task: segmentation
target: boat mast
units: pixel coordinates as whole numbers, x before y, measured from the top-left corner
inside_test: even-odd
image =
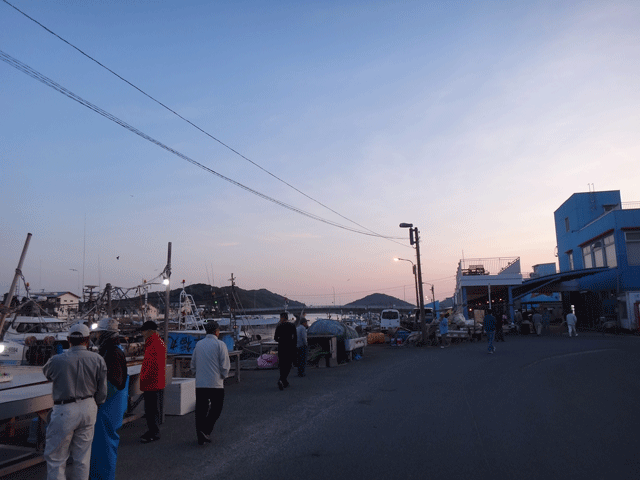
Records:
[[[22,274],[22,267],[28,248],[32,234],[28,233],[19,262],[18,266],[15,273],[4,307],[2,313],[0,317],[0,340],[1,342],[4,336],[4,332],[3,327],[10,308],[14,293],[18,280]]]
[[[165,307],[164,330],[164,335],[163,337],[165,345],[168,345],[168,335],[169,315],[170,293],[170,287],[171,265],[171,255],[172,243],[168,241],[168,247],[167,264],[163,273],[166,282],[165,299]]]
[[[234,341],[237,342],[239,338],[239,334],[237,324],[237,319],[234,313],[234,308],[231,308],[230,304],[230,324],[233,333]],[[231,279],[230,277],[231,284],[231,288],[232,298],[236,304],[237,307],[240,302],[236,300],[235,283],[235,279],[233,273],[231,273]]]

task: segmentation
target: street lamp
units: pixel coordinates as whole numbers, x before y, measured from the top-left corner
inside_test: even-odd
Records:
[[[420,321],[422,332],[422,342],[426,345],[427,338],[427,334],[424,311],[424,299],[422,283],[422,277],[419,244],[419,232],[417,227],[415,227],[410,223],[402,223],[398,226],[401,228],[408,228],[410,235],[410,245],[416,245],[417,270],[419,295],[419,309]]]
[[[411,263],[414,276],[416,293],[416,305],[418,308],[419,304],[419,297],[418,284],[417,271],[416,266],[412,260],[395,257],[393,261],[406,261]]]

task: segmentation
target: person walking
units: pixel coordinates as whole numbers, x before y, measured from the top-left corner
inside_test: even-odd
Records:
[[[277,385],[281,391],[290,385],[287,379],[291,369],[293,360],[296,353],[297,337],[296,327],[288,321],[288,313],[282,312],[280,315],[280,321],[275,330],[274,339],[278,344],[278,356],[280,376]]]
[[[503,342],[505,341],[504,336],[503,326],[504,324],[504,316],[497,312],[496,317],[496,327],[495,340],[496,342],[500,341]]]
[[[128,402],[128,380],[126,360],[125,355],[119,344],[119,324],[117,320],[110,318],[103,318],[98,323],[98,327],[91,332],[98,350],[98,354],[104,359],[107,369],[107,397],[105,402],[99,406],[95,426],[90,465],[90,480],[114,480],[115,476],[117,456],[120,437],[117,431],[122,425]]]
[[[196,397],[195,416],[196,432],[199,446],[211,442],[211,434],[216,422],[220,416],[224,402],[224,380],[230,371],[230,360],[227,346],[223,341],[219,340],[220,328],[216,321],[210,321],[205,324],[206,337],[197,342],[191,358],[191,370],[195,373],[196,383],[195,393]]]
[[[166,356],[167,350],[163,341],[157,333],[157,324],[152,321],[145,321],[140,329],[145,341],[145,350],[139,379],[140,389],[143,393],[145,417],[148,429],[140,438],[142,443],[149,443],[160,439],[160,432],[159,428],[166,381]]]
[[[514,323],[516,327],[516,331],[519,335],[521,333],[523,318],[521,310],[520,309],[515,312],[514,319]]]
[[[444,349],[444,348],[449,346],[450,343],[448,337],[449,315],[447,311],[443,316],[439,323],[440,343],[441,343],[440,348]]]
[[[308,345],[307,338],[308,321],[303,315],[300,320],[300,323],[296,329],[297,341],[297,360],[298,376],[302,377],[306,376],[305,369],[306,369]]]
[[[487,335],[488,343],[488,352],[492,355],[495,351],[495,346],[493,345],[495,336],[496,326],[496,318],[492,315],[492,311],[490,308],[484,318],[484,329]]]
[[[52,384],[52,395],[54,404],[46,430],[46,442],[44,452],[44,457],[47,463],[47,480],[66,480],[66,465],[70,454],[73,459],[69,474],[70,480],[87,480],[89,477],[91,450],[98,405],[103,404],[107,396],[107,367],[103,357],[88,350],[90,335],[88,327],[81,323],[72,326],[69,331],[68,340],[70,345],[69,349],[50,358],[43,368],[44,375]]]
[[[566,319],[567,324],[568,328],[569,337],[574,336],[578,336],[576,329],[576,325],[577,319],[576,315],[572,312],[571,312],[567,314]]]
[[[542,315],[536,310],[532,311],[534,312],[532,316],[532,321],[533,321],[537,336],[541,336],[542,326]]]

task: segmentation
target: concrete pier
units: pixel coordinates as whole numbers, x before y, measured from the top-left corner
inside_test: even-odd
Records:
[[[578,338],[559,337],[507,336],[494,355],[487,355],[486,343],[464,343],[445,348],[396,348],[380,345],[368,346],[362,360],[334,368],[309,369],[305,378],[290,375],[291,387],[282,392],[276,387],[277,371],[243,371],[242,383],[227,386],[224,409],[213,433],[213,444],[197,446],[193,414],[167,417],[158,442],[142,445],[137,438],[146,430],[142,419],[123,426],[116,478],[122,480],[150,478],[184,480],[199,479],[301,478],[310,479],[347,478],[379,479],[402,478],[525,479],[574,478],[637,478],[640,473],[640,417],[638,406],[640,388],[640,337],[580,333]],[[46,467],[42,464],[12,475],[11,480],[44,479]]]

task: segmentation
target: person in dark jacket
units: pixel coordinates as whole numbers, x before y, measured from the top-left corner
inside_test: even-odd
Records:
[[[92,337],[100,355],[104,359],[107,366],[107,398],[104,404],[99,405],[95,427],[90,465],[90,480],[114,480],[119,442],[120,438],[117,432],[122,425],[128,402],[128,378],[125,354],[119,345],[119,325],[117,320],[110,318],[102,318],[92,333]]]
[[[493,344],[495,336],[496,326],[496,320],[492,313],[490,308],[484,318],[484,329],[487,335],[488,341],[488,352],[492,355],[495,351],[495,347]]]
[[[165,344],[157,332],[157,324],[152,321],[145,321],[140,329],[145,340],[145,351],[140,374],[140,389],[143,393],[145,414],[148,430],[141,438],[141,443],[149,443],[160,439],[160,429],[161,406],[163,399],[166,380],[166,360],[167,350]]]
[[[274,336],[274,340],[278,342],[278,356],[280,377],[277,384],[279,389],[282,390],[290,385],[287,379],[290,372],[297,350],[297,334],[295,324],[288,322],[288,313],[284,312],[280,314],[280,321],[276,328]]]

